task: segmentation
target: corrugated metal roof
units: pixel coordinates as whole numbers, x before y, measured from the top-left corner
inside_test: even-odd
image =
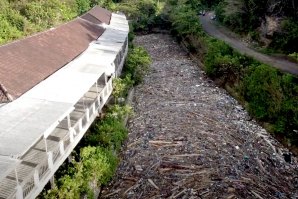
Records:
[[[123,48],[127,39],[128,31],[116,30],[107,26],[106,31],[96,40],[90,43],[85,51],[73,60],[68,63],[60,69],[52,74],[47,78],[36,85],[17,99],[10,103],[0,108],[0,138],[1,142],[0,147],[0,155],[19,157],[23,155],[44,133],[53,124],[63,118],[74,105],[83,96],[102,74],[112,75],[116,69],[114,63],[117,56]],[[123,24],[126,24],[126,20],[124,17]],[[17,146],[13,143],[18,143]]]
[[[27,181],[37,167],[23,168],[22,160],[28,161],[30,151],[35,149],[36,144],[39,143],[43,136],[48,136],[67,115],[74,110],[76,104],[95,83],[98,79],[106,74],[115,73],[115,60],[121,55],[121,64],[125,57],[124,49],[127,45],[128,26],[125,18],[122,18],[122,24],[127,26],[125,31],[112,28],[108,25],[106,31],[97,24],[89,22],[84,19],[76,19],[61,30],[57,31],[61,27],[0,47],[0,79],[2,84],[3,77],[5,77],[5,83],[14,82],[9,84],[16,86],[11,89],[0,89],[0,94],[7,98],[8,94],[7,91],[24,93],[20,97],[4,106],[0,107],[0,198],[14,194],[17,185],[15,180],[11,180],[9,177],[14,176],[14,172],[22,173],[18,177],[23,186],[27,186],[25,178]],[[37,161],[47,158],[46,153],[40,152],[36,158]],[[71,57],[82,48],[83,53],[71,60]],[[6,68],[1,59],[4,53],[7,57],[5,58]],[[68,61],[68,57],[70,61],[64,65],[64,60]],[[31,86],[33,86],[28,91],[24,91]],[[44,81],[42,78],[49,76]],[[97,38],[99,32],[101,38]],[[87,45],[84,49],[82,45]],[[41,180],[47,180],[46,177]],[[21,42],[25,47],[21,46]],[[61,52],[60,56],[57,52]]]
[[[22,40],[17,41],[7,45],[0,47],[0,78],[1,82],[6,88],[8,93],[14,98],[18,97],[59,69],[72,60],[86,49],[91,41],[96,40],[104,31],[104,29],[94,24],[79,18],[68,23],[51,30],[44,32]]]
[[[112,15],[109,11],[97,6],[96,6],[83,16],[63,25],[21,40],[16,41],[0,47],[0,82],[3,86],[0,86],[0,103],[7,103],[13,99],[17,98],[43,80],[68,63],[84,51],[88,46],[91,41],[95,40],[104,32],[104,28],[97,25],[103,23],[109,24]]]

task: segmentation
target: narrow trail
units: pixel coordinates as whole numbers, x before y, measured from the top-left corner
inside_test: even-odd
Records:
[[[238,103],[222,89],[218,88],[196,65],[170,36],[159,34],[153,34],[135,38],[136,43],[145,47],[149,52],[153,60],[150,73],[145,77],[145,82],[136,88],[133,105],[136,113],[129,123],[129,136],[126,146],[123,151],[123,157],[113,182],[102,191],[101,198],[183,198],[188,199],[193,198],[271,198],[298,198],[295,179],[297,160],[293,157],[291,163],[285,162],[283,154],[289,151],[284,148],[253,120],[248,115]]]
[[[217,27],[214,22],[210,17],[214,13],[207,13],[206,16],[200,16],[200,21],[204,30],[210,35],[218,39],[222,40],[241,53],[252,57],[261,62],[269,65],[279,69],[283,71],[288,72],[295,75],[298,75],[298,64],[289,61],[282,58],[275,57],[263,54],[255,50],[248,47],[245,43],[241,41],[237,38],[233,37],[233,33],[226,29],[221,27],[221,28]]]

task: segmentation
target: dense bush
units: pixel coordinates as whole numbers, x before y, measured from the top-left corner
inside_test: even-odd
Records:
[[[297,43],[298,41],[298,12],[297,5],[295,5],[294,1],[288,0],[276,0],[272,1],[264,0],[252,0],[248,1],[236,0],[223,0],[217,5],[215,9],[218,20],[233,30],[237,32],[247,34],[251,32],[256,32],[261,27],[261,23],[265,21],[265,17],[268,16],[278,17],[283,20],[281,27],[274,34],[272,38],[272,42],[269,47],[271,51],[274,50],[277,52],[292,53],[298,51]],[[258,36],[256,35],[256,39],[258,42]]]
[[[298,118],[298,78],[293,76],[293,75],[281,73],[276,69],[258,62],[250,58],[248,58],[235,52],[223,42],[212,39],[207,39],[208,46],[208,50],[204,60],[205,69],[207,74],[218,81],[222,86],[229,85],[232,89],[234,94],[246,102],[248,110],[255,118],[262,122],[270,123],[270,127],[269,129],[271,132],[280,133],[284,135],[291,140],[291,143],[298,144],[297,134]]]
[[[298,61],[298,53],[296,52],[289,54],[289,57],[291,57],[297,61]]]
[[[60,178],[57,183],[58,186],[48,192],[45,198],[66,198],[64,199],[80,198],[84,194],[88,196],[88,198],[93,198],[93,191],[90,185],[91,182],[94,186],[98,186],[106,184],[112,177],[116,169],[117,163],[118,161],[112,150],[104,148],[100,146],[94,147],[89,146],[82,148],[80,155],[81,161],[74,162],[74,166],[72,175],[66,175]]]
[[[147,52],[144,48],[140,47],[137,47],[130,49],[128,54],[124,69],[124,74],[130,74],[134,82],[134,84],[138,84],[142,82],[143,80],[144,75],[146,74],[149,69],[149,66],[151,62],[151,59]]]
[[[196,51],[202,59],[207,74],[222,86],[226,88],[246,106],[251,115],[255,117],[260,122],[264,124],[270,132],[282,134],[292,143],[298,145],[298,78],[290,74],[283,73],[269,66],[260,63],[246,56],[240,54],[236,52],[224,42],[212,39],[201,33],[201,28],[193,28],[189,13],[192,13],[196,10],[187,4],[181,6],[178,1],[170,1],[170,6],[175,6],[169,8],[171,17],[169,18],[173,24],[173,29],[178,37],[180,37],[191,46],[199,48]],[[289,34],[289,39],[296,38],[294,32],[296,32],[294,25],[287,27],[287,34]],[[240,16],[235,16],[230,20],[234,20]],[[197,34],[197,37],[192,37],[193,34]],[[224,1],[220,5],[225,6]],[[174,25],[179,22],[178,26]],[[253,6],[250,4],[247,6]]]
[[[276,32],[274,33],[272,42],[269,46],[277,50],[281,50],[284,52],[289,53],[298,52],[298,24],[297,19],[287,19],[282,22],[282,29],[280,32]]]
[[[111,108],[111,110],[107,115],[104,120],[100,121],[97,122],[93,128],[94,133],[90,134],[86,137],[86,141],[89,145],[94,146],[98,146],[99,144],[103,147],[107,149],[110,149],[114,151],[119,151],[121,147],[122,142],[126,139],[127,135],[128,132],[123,123],[123,120],[126,114],[131,113],[131,111],[130,107],[125,106],[121,107],[119,105],[115,105],[115,106]]]
[[[113,80],[113,95],[115,99],[115,103],[117,103],[117,101],[120,97],[127,96],[129,88],[133,86],[134,85],[134,81],[131,78],[131,74],[127,74],[125,77],[121,78],[117,78]]]
[[[127,130],[123,121],[127,115],[132,113],[131,107],[115,105],[110,107],[109,107],[104,118],[95,122],[81,142],[77,147],[73,153],[74,157],[71,164],[62,168],[68,171],[59,172],[57,173],[64,174],[58,180],[55,188],[50,190],[44,194],[44,198],[79,198],[84,195],[87,195],[89,199],[93,197],[93,192],[92,187],[96,188],[106,184],[113,176],[118,163],[118,159],[117,155],[123,143],[127,136]]]
[[[171,20],[173,33],[177,35],[179,37],[185,37],[191,35],[195,36],[199,36],[202,32],[202,29],[200,24],[198,20],[197,13],[194,9],[192,9],[190,5],[186,4],[179,3],[170,9],[169,14],[169,19]]]
[[[5,42],[19,38],[23,35],[23,33],[10,23],[9,22],[6,17],[0,14],[0,44],[5,43]]]
[[[51,27],[56,25],[64,21],[65,21],[65,19],[60,9],[64,6],[63,5],[60,0],[51,0],[49,1],[35,1],[29,2],[26,4],[24,6],[20,11],[21,14],[32,23],[36,25],[42,29]]]
[[[281,76],[279,75],[277,70],[271,67],[262,64],[257,66],[251,66],[250,71],[245,75],[243,84],[244,86],[245,99],[249,102],[249,110],[257,119],[264,120],[269,120],[273,121],[273,120],[277,119],[279,113],[281,109],[282,99],[283,101],[283,96],[281,88],[281,84],[280,80]]]
[[[120,10],[126,14],[131,21],[134,31],[139,32],[150,32],[156,25],[157,22],[158,24],[158,19],[157,15],[158,11],[158,7],[157,0],[127,0],[125,1],[120,2],[122,3],[117,4],[117,10]]]

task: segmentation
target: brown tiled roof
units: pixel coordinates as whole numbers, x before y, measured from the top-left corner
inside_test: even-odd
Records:
[[[92,23],[82,19],[78,18],[77,19],[53,29],[35,35],[0,47],[0,82],[3,88],[6,87],[7,93],[0,88],[0,103],[7,101],[8,95],[15,99],[30,89],[49,76],[72,60],[86,49],[91,41],[96,40],[104,31],[104,29]]]
[[[111,12],[105,9],[98,6],[96,6],[93,8],[85,14],[80,17],[82,18],[89,21],[93,23],[99,24],[103,23],[108,24],[110,24],[110,21],[112,14]]]

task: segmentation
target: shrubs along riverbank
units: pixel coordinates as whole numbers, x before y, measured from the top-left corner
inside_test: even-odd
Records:
[[[254,118],[262,124],[270,132],[282,138],[285,143],[290,146],[298,144],[298,79],[296,76],[282,72],[270,66],[261,63],[249,57],[240,54],[223,42],[207,36],[203,31],[198,21],[196,4],[192,4],[190,0],[187,4],[182,1],[171,1],[165,10],[171,23],[172,34],[180,41],[187,45],[188,50],[203,62],[203,68],[207,74],[221,86],[227,89],[235,98],[239,100]]]

